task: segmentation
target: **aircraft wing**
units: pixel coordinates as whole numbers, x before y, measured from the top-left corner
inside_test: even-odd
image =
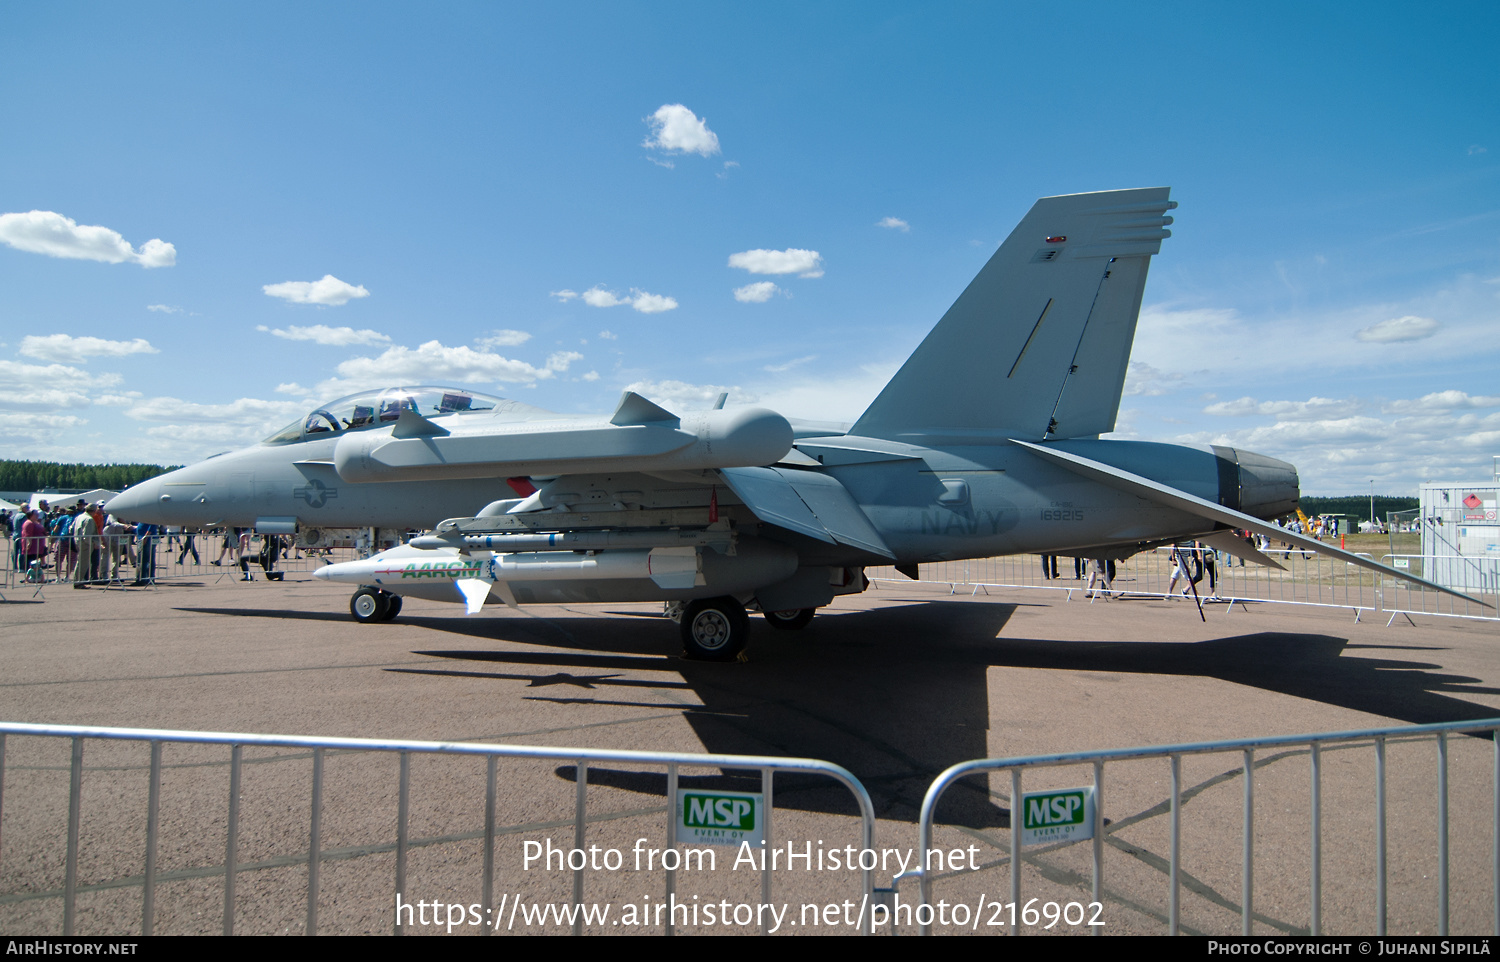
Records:
[[[1487,607],[1494,607],[1464,594],[1306,536],[1289,531],[1265,521],[1110,465],[1046,446],[1013,439],[1013,443],[1030,451],[1042,458],[1080,475],[1157,503],[1226,525],[1249,530],[1372,570]]]

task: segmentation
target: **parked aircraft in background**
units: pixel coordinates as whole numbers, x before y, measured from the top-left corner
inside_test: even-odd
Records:
[[[851,425],[791,421],[761,407],[722,409],[677,415],[629,391],[609,417],[568,418],[508,400],[450,388],[396,388],[348,397],[320,407],[264,442],[136,485],[109,503],[121,518],[187,526],[227,524],[280,533],[334,526],[433,530],[410,543],[316,572],[320,578],[357,584],[350,611],[362,622],[394,618],[403,595],[463,602],[472,614],[496,598],[508,604],[665,600],[676,614],[690,655],[729,660],[746,644],[748,605],[776,628],[800,628],[836,596],[866,589],[865,566],[891,564],[915,578],[918,563],[1022,553],[1121,558],[1157,545],[1194,539],[1263,564],[1276,565],[1230,531],[1244,528],[1433,588],[1425,581],[1267,523],[1297,507],[1299,478],[1293,465],[1236,448],[1098,439],[1113,430],[1151,256],[1170,233],[1168,188],[1150,188],[1041,198],[864,413]]]

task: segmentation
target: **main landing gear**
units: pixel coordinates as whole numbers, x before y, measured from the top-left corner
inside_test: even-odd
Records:
[[[762,613],[767,623],[776,629],[785,631],[800,630],[810,624],[816,613],[816,608],[807,608],[776,611],[765,610]]]
[[[680,620],[682,639],[688,656],[700,660],[727,662],[735,659],[745,647],[748,638],[749,620],[744,606],[735,599],[728,596],[692,601],[683,608]]]
[[[725,662],[735,660],[744,649],[748,640],[749,620],[745,606],[732,596],[687,602],[668,602],[665,613],[679,623],[683,642],[687,656],[694,659]],[[816,608],[761,611],[767,623],[780,631],[800,630],[810,624],[816,613]]]
[[[402,607],[402,597],[373,587],[365,586],[355,592],[350,601],[350,611],[353,618],[362,623],[388,622],[398,615]]]

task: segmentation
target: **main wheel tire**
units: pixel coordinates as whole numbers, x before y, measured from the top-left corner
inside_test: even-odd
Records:
[[[388,600],[390,596],[374,588],[362,587],[351,596],[350,609],[352,617],[357,621],[363,623],[372,623],[382,621],[389,609]]]
[[[386,592],[384,593],[386,601],[386,611],[380,620],[386,622],[394,620],[399,614],[402,608],[402,596]]]
[[[774,611],[766,610],[762,612],[767,623],[777,630],[799,630],[806,627],[813,619],[816,612],[815,608]]]
[[[745,647],[748,636],[748,618],[742,605],[733,598],[723,597],[694,601],[685,608],[680,624],[683,642],[688,656],[695,659],[721,662],[734,660]]]

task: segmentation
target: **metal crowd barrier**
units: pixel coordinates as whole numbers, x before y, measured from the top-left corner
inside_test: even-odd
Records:
[[[1381,593],[1382,610],[1391,612],[1391,623],[1399,616],[1416,614],[1475,619],[1500,620],[1500,556],[1427,555],[1417,554],[1388,554],[1381,557],[1382,563],[1406,570],[1415,575],[1446,585],[1493,606],[1485,608],[1451,595],[1422,588],[1396,578],[1385,577]]]
[[[75,545],[73,552],[56,553],[56,539],[50,538],[38,579],[33,581],[25,570],[18,570],[15,555],[8,553],[5,560],[5,586],[58,585],[75,582],[79,564],[91,565],[83,581],[91,586],[112,588],[194,580],[281,580],[290,574],[299,580],[326,564],[356,559],[360,555],[354,548],[299,548],[291,537],[250,533],[241,539],[220,531],[163,533],[146,541],[131,534],[100,536]],[[269,538],[281,539],[274,554],[264,551]],[[80,557],[86,548],[94,559],[91,564]]]
[[[1241,866],[1241,935],[1251,935],[1254,901],[1254,779],[1255,751],[1307,747],[1310,757],[1310,935],[1322,935],[1322,814],[1321,805],[1322,751],[1329,746],[1372,742],[1375,765],[1375,906],[1378,935],[1387,935],[1387,839],[1386,742],[1435,735],[1438,851],[1438,935],[1449,935],[1449,734],[1484,732],[1494,741],[1491,856],[1494,893],[1492,904],[1493,932],[1500,935],[1500,736],[1500,717],[1481,721],[1396,727],[1316,734],[969,761],[951,766],[932,783],[923,800],[919,825],[919,868],[896,881],[913,876],[919,879],[922,904],[930,906],[922,934],[931,934],[932,876],[924,870],[933,847],[934,814],[939,800],[952,784],[975,773],[1010,772],[1010,898],[1013,905],[1020,905],[1023,855],[1022,773],[1027,770],[1080,765],[1091,765],[1094,796],[1091,894],[1094,901],[1101,899],[1103,877],[1104,811],[1104,765],[1127,760],[1166,759],[1170,770],[1170,852],[1167,935],[1180,934],[1182,756],[1235,752],[1242,753],[1243,815]],[[1010,934],[1018,934],[1022,926],[1012,924]]]
[[[488,909],[494,905],[497,763],[500,758],[571,761],[575,766],[574,848],[584,849],[589,765],[598,761],[667,766],[668,848],[675,847],[679,768],[684,766],[759,771],[765,804],[764,844],[771,847],[773,774],[780,771],[824,775],[846,786],[858,803],[862,817],[861,846],[874,848],[874,809],[869,794],[856,777],[838,765],[822,760],[765,756],[523,746],[491,744],[201,732],[0,722],[0,815],[3,811],[6,737],[12,735],[71,739],[71,754],[63,902],[63,936],[73,936],[78,880],[84,740],[89,738],[150,743],[150,766],[143,878],[142,935],[153,935],[163,746],[166,742],[230,746],[230,787],[228,799],[224,880],[223,935],[234,934],[243,747],[249,746],[311,748],[313,756],[305,931],[309,936],[317,933],[321,844],[323,760],[326,750],[399,753],[395,893],[406,892],[411,755],[480,755],[487,760],[481,903]],[[571,906],[580,907],[583,897],[583,870],[574,868]],[[761,902],[770,902],[772,865],[768,859],[761,873]],[[861,871],[863,894],[868,901],[873,892],[873,868]],[[676,869],[666,871],[666,900],[675,893]],[[582,935],[582,913],[574,912],[573,935]],[[871,934],[871,912],[862,915],[862,934]],[[673,920],[669,912],[665,932],[672,935]],[[393,932],[402,932],[399,914]]]
[[[1284,566],[1286,571],[1245,563],[1218,552],[1212,575],[1206,569],[1197,586],[1197,598],[1204,604],[1223,604],[1227,610],[1249,602],[1331,607],[1352,610],[1358,621],[1364,612],[1392,612],[1392,619],[1406,613],[1500,620],[1500,577],[1489,569],[1454,587],[1496,607],[1486,608],[1308,550],[1273,545],[1264,552]],[[1087,569],[1078,578],[1071,557],[1056,556],[1058,578],[1046,578],[1040,555],[1028,554],[919,565],[921,581],[948,585],[951,594],[966,586],[974,594],[994,587],[1066,591],[1068,597],[1092,600],[1108,597],[1181,597],[1185,582],[1171,583],[1171,548],[1162,547],[1116,562],[1116,574],[1108,590],[1090,591]],[[891,567],[871,567],[866,574],[874,584],[910,582]],[[1421,576],[1421,556],[1384,555],[1381,560],[1389,565],[1405,559],[1414,573]],[[1472,558],[1461,560],[1472,567]]]

